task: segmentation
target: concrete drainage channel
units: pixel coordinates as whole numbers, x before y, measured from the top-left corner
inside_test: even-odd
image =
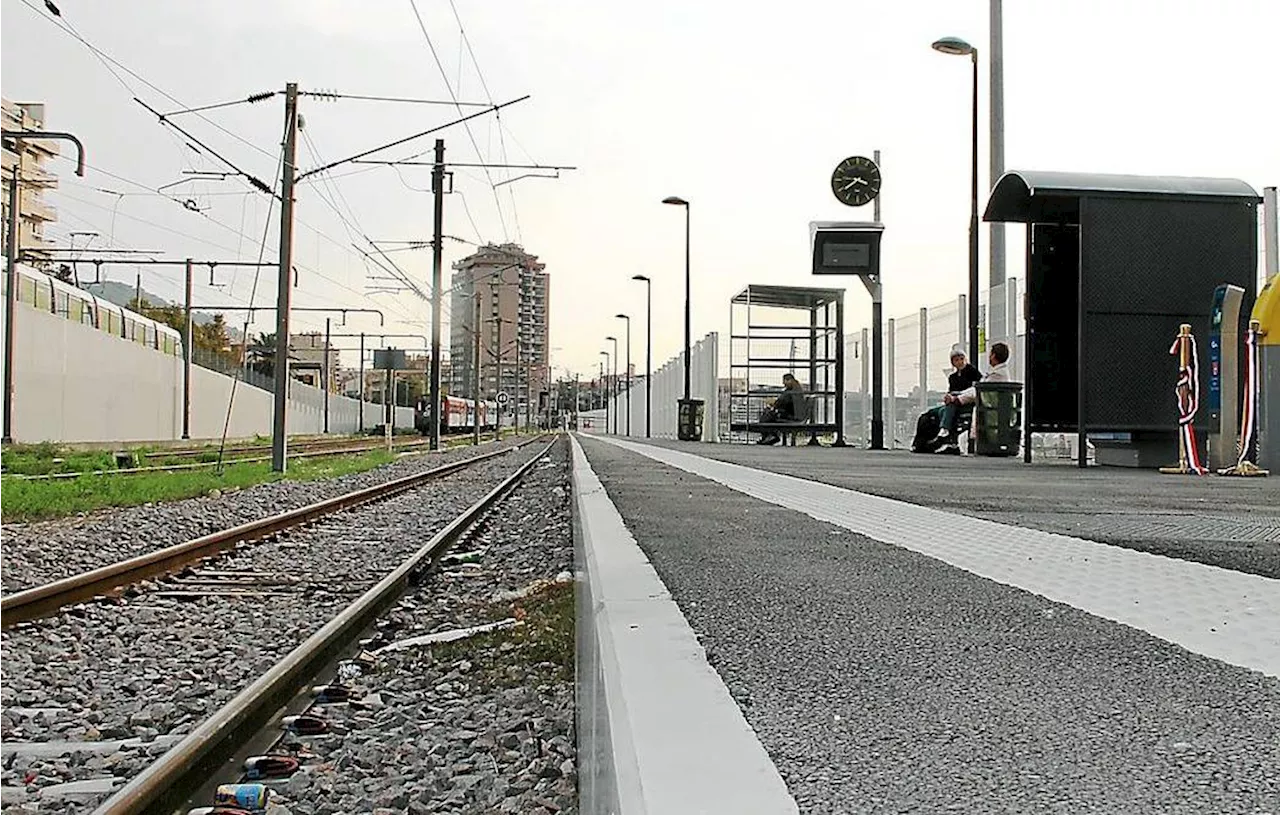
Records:
[[[79,671],[62,666],[49,675],[50,650],[96,639],[92,625],[75,612],[6,631],[6,656],[38,649],[32,639],[47,645],[35,668],[46,672],[37,694],[30,680],[6,691],[4,811],[88,811],[118,777],[134,776],[99,812],[173,811],[183,794],[210,778],[237,780],[216,754],[266,724],[270,730],[279,726],[276,712],[297,687],[336,679],[318,672],[352,635],[369,634],[357,649],[374,651],[420,634],[467,628],[492,620],[513,619],[519,624],[446,644],[407,643],[381,652],[359,676],[345,674],[355,700],[323,707],[328,734],[291,733],[276,749],[300,749],[301,767],[287,779],[275,781],[275,810],[293,812],[363,812],[381,796],[384,811],[554,812],[575,810],[572,715],[572,601],[565,573],[572,562],[563,444],[547,458],[540,450],[513,476],[424,542],[418,537],[413,556],[278,663],[264,662],[231,633],[221,661],[255,661],[261,679],[185,735],[170,726],[167,738],[157,717],[200,707],[201,671],[222,672],[216,648],[180,660],[195,679],[154,675],[154,668]],[[46,723],[59,715],[51,708],[83,692],[58,690],[73,682],[88,685],[137,672],[137,689],[119,695],[100,687],[101,695],[118,701],[158,691],[161,683],[173,688],[134,704],[125,729],[102,721],[121,719],[99,702],[76,708],[98,707],[102,731],[81,738],[97,742],[53,742],[60,735],[75,738],[77,726],[40,736],[23,727],[24,713]],[[157,608],[171,609],[178,601],[146,595],[121,608],[91,603],[80,611],[123,634],[141,620],[120,621],[110,616],[130,607],[155,625]],[[290,586],[276,607],[314,605],[319,615],[327,604],[324,582],[305,591]],[[452,544],[465,555],[424,578],[423,566]],[[353,513],[398,515],[397,502],[412,506],[413,493]],[[127,731],[144,731],[142,711],[157,727],[130,742]],[[162,637],[189,643],[181,622]],[[400,772],[378,782],[371,767]],[[138,662],[128,648],[111,662]],[[186,603],[186,617],[198,618],[199,608]],[[375,543],[393,528],[374,530]],[[143,768],[147,754],[161,760]],[[20,741],[34,734],[39,743]]]

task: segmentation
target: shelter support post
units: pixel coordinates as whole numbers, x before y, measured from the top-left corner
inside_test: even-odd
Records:
[[[884,392],[883,388],[885,353],[892,345],[886,346],[883,322],[883,294],[882,285],[878,278],[860,277],[872,298],[871,353],[871,437],[869,449],[876,450],[886,450],[884,432]]]

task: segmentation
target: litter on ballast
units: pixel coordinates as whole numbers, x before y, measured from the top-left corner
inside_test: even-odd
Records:
[[[508,618],[503,620],[467,628],[455,629],[418,636],[391,643],[375,651],[379,654],[384,652],[454,641],[489,632],[515,626],[518,621],[514,618]]]

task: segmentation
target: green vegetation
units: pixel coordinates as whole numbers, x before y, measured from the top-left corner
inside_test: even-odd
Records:
[[[284,478],[303,481],[329,478],[368,470],[393,461],[395,456],[382,450],[365,453],[291,460],[286,476],[271,472],[269,462],[229,463],[220,474],[214,468],[124,475],[83,475],[72,479],[30,480],[5,477],[0,498],[0,514],[5,522],[31,521],[58,517],[110,507],[129,506],[188,498],[207,494],[216,489],[226,491]],[[5,462],[8,466],[14,451],[5,451]],[[108,458],[107,470],[111,468],[110,453],[104,453]]]
[[[495,620],[513,616],[522,621],[521,625],[482,634],[463,640],[432,646],[432,653],[437,660],[448,662],[466,658],[474,664],[472,675],[484,687],[511,687],[526,684],[534,677],[552,681],[573,682],[575,669],[575,596],[573,583],[555,583],[540,591],[509,604],[495,604],[489,614]],[[498,651],[504,642],[515,646],[507,653]],[[509,670],[514,665],[520,665],[520,670]]]

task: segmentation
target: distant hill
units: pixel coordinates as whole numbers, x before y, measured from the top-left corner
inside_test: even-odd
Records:
[[[125,308],[133,301],[137,293],[135,286],[117,281],[104,281],[99,283],[85,283],[81,288],[107,301]],[[142,288],[142,299],[148,303],[158,306],[176,305]],[[200,326],[213,322],[215,314],[196,310],[192,315],[192,321]],[[241,334],[240,330],[232,325],[235,319],[232,314],[224,314],[224,321],[228,323],[227,335],[234,341],[239,341]]]

